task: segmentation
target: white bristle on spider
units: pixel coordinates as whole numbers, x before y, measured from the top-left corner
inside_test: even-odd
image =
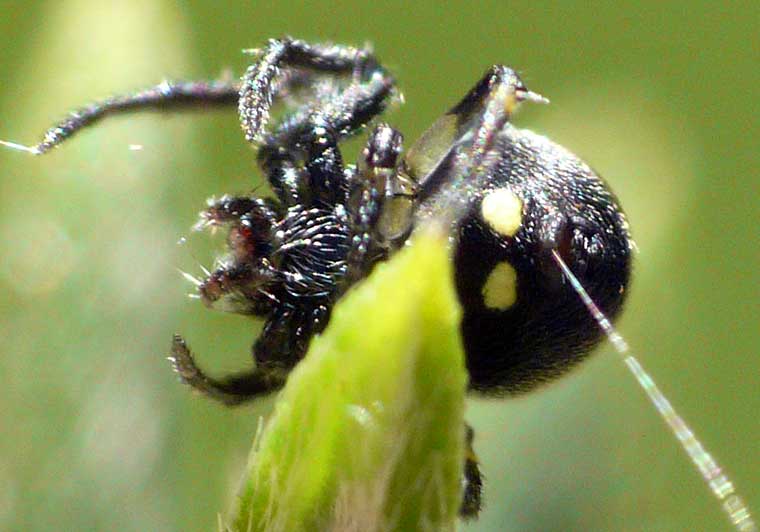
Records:
[[[197,287],[200,287],[203,283],[201,280],[191,274],[180,269],[177,269],[180,274],[188,281]]]

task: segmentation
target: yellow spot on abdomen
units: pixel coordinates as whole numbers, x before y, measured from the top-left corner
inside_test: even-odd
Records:
[[[508,309],[516,302],[517,296],[517,274],[512,265],[505,261],[497,264],[491,272],[483,286],[482,291],[483,302],[486,307],[495,310],[503,311]]]
[[[483,199],[481,205],[481,215],[483,219],[491,228],[502,236],[513,237],[519,229],[522,223],[522,216],[523,202],[513,191],[508,188],[501,188],[489,192]]]

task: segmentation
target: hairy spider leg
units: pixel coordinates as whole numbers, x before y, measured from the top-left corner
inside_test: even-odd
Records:
[[[26,146],[0,141],[1,145],[39,155],[44,154],[60,144],[80,130],[93,124],[106,116],[141,110],[172,111],[182,108],[192,108],[230,105],[238,102],[240,83],[231,81],[198,81],[176,82],[165,81],[157,85],[131,94],[115,96],[90,104],[71,112],[67,117],[46,131],[41,142],[32,146]]]
[[[351,217],[351,227],[354,235],[346,261],[348,266],[346,282],[349,286],[367,274],[373,263],[387,255],[388,250],[386,246],[379,250],[377,246],[372,246],[373,241],[386,244],[386,239],[377,230],[379,221],[389,201],[394,201],[395,185],[399,178],[398,167],[398,159],[402,148],[403,138],[402,134],[387,124],[381,123],[376,126],[370,134],[366,145],[361,155],[357,169],[350,183],[347,203]]]
[[[498,151],[494,151],[494,142],[511,117],[519,103],[526,100],[541,103],[548,103],[547,99],[526,89],[521,80],[513,70],[503,65],[494,65],[488,69],[484,75],[465,97],[427,130],[410,150],[406,158],[407,166],[420,186],[420,201],[425,204],[418,214],[420,218],[437,219],[446,225],[452,220],[456,220],[470,207],[469,202],[483,186],[483,181],[491,176],[492,166],[499,161]],[[458,176],[451,180],[450,175]]]
[[[327,306],[322,304],[298,306],[285,304],[279,307],[267,322],[261,334],[254,343],[253,353],[256,364],[256,371],[266,374],[281,374],[286,375],[304,356],[313,335],[322,331],[329,320],[330,310]],[[260,394],[255,388],[248,391],[255,393],[251,397]]]
[[[338,145],[340,138],[333,124],[333,117],[323,112],[319,111],[310,114],[300,123],[279,129],[260,149],[259,158],[261,166],[267,170],[267,174],[274,190],[282,194],[281,201],[290,207],[294,205],[311,206],[332,206],[345,201],[346,187],[343,160]]]
[[[369,51],[336,44],[311,44],[288,37],[278,39],[271,39],[265,48],[259,52],[259,60],[248,68],[244,75],[240,91],[239,110],[241,125],[247,140],[260,145],[264,140],[265,127],[268,121],[275,93],[276,81],[282,68],[300,68],[318,72],[352,76],[356,82],[362,83],[372,80],[375,76],[385,78],[389,84],[394,84],[389,74],[382,69]]]
[[[107,116],[145,110],[165,112],[187,109],[206,109],[211,107],[236,105],[239,101],[241,84],[239,80],[214,80],[164,81],[154,86],[129,94],[113,96],[84,106],[71,112],[61,121],[47,130],[39,143],[31,146],[0,140],[0,146],[27,152],[36,155],[42,155],[61,144],[80,130],[90,126]],[[314,73],[299,69],[291,69],[281,75],[271,89],[274,96],[287,99],[295,92],[312,84]]]
[[[373,63],[373,73],[382,72],[364,81],[354,81],[347,86],[333,85],[319,110],[315,112],[309,108],[299,109],[284,118],[272,134],[263,134],[258,156],[259,163],[277,196],[285,206],[325,204],[331,205],[345,200],[348,187],[338,144],[344,138],[360,131],[370,120],[384,111],[394,87],[393,80]]]
[[[171,355],[168,357],[174,370],[182,381],[201,393],[230,406],[237,405],[258,395],[263,395],[279,389],[284,385],[287,375],[280,371],[267,371],[262,368],[226,377],[222,380],[213,379],[204,373],[196,364],[192,354],[183,338],[179,335],[175,335],[172,342]]]
[[[478,459],[473,449],[474,430],[469,424],[465,422],[465,455],[462,484],[462,499],[459,511],[460,516],[465,519],[472,519],[478,516],[482,508],[482,498],[483,478],[479,468],[479,464]]]

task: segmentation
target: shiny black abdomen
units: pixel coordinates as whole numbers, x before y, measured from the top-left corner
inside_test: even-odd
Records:
[[[502,154],[478,197],[473,199],[469,211],[458,223],[455,259],[457,291],[464,310],[462,329],[472,389],[491,394],[512,394],[525,392],[560,375],[581,360],[601,338],[601,330],[564,277],[550,252],[556,249],[601,309],[612,319],[621,309],[629,280],[632,245],[625,216],[607,186],[588,166],[562,147],[539,135],[508,125],[500,134],[495,151]],[[499,188],[507,188],[522,200],[522,224],[513,236],[500,235],[482,218],[481,203],[484,196]],[[516,301],[504,310],[489,308],[484,301],[484,286],[493,269],[504,260],[515,270]]]

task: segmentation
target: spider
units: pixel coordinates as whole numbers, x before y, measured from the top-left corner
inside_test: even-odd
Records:
[[[46,133],[41,143],[33,147],[4,144],[40,155],[107,114],[149,108],[164,110],[182,106],[237,105],[245,139],[256,148],[259,165],[276,197],[226,196],[211,201],[200,215],[199,228],[226,227],[229,253],[215,270],[196,282],[199,297],[208,307],[264,318],[265,326],[253,345],[254,368],[248,372],[215,379],[198,367],[183,337],[175,335],[170,353],[174,370],[190,387],[231,406],[283,387],[290,370],[304,357],[311,338],[326,328],[333,306],[345,292],[406,242],[414,229],[428,223],[442,223],[450,228],[456,288],[463,309],[462,334],[472,392],[500,396],[524,393],[560,375],[584,358],[601,337],[600,329],[564,276],[558,262],[569,267],[607,317],[619,314],[629,283],[632,244],[625,215],[601,178],[576,156],[541,135],[514,126],[510,120],[519,103],[547,101],[527,89],[516,72],[502,65],[491,66],[465,97],[432,125],[402,157],[403,135],[386,123],[375,124],[355,165],[344,164],[339,143],[360,131],[399,97],[394,79],[369,50],[330,44],[312,44],[287,37],[268,41],[239,82],[167,82],[131,95],[111,98],[76,111]],[[465,460],[461,516],[476,517],[481,507],[482,479],[472,446],[474,432],[466,425],[467,454]],[[285,107],[281,117],[270,120],[275,104]]]

